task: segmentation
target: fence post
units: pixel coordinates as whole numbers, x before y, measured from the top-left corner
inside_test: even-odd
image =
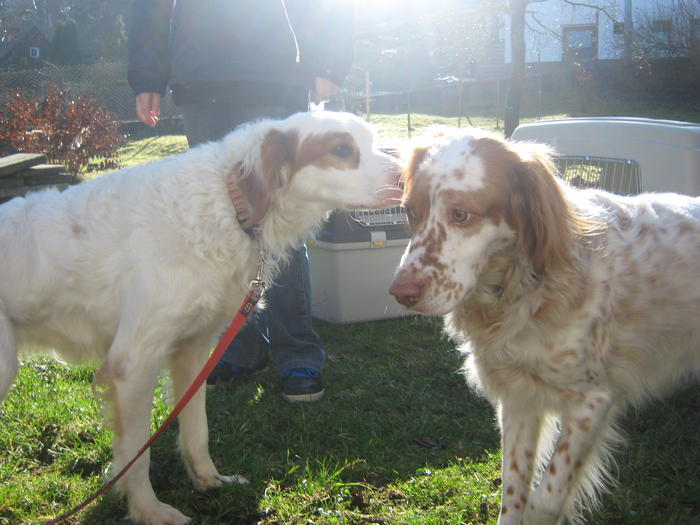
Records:
[[[370,79],[370,75],[369,71],[365,71],[365,107],[366,119],[369,123],[371,117],[370,106],[370,86],[371,84]]]
[[[502,84],[500,76],[496,80],[496,98],[497,102],[496,109],[496,130],[500,130],[500,119],[498,115],[498,112],[502,105],[501,101],[502,97]],[[506,103],[504,99],[503,104]]]
[[[411,90],[407,91],[407,127],[408,137],[410,140],[411,136],[411,130],[412,132],[411,125],[411,93],[410,91]]]
[[[538,79],[538,119],[542,119],[543,108],[542,110],[543,90],[543,73],[540,72],[537,79]]]
[[[462,92],[463,82],[461,78],[458,83],[458,128],[461,128],[461,118],[463,110],[462,103],[463,105],[463,94]]]

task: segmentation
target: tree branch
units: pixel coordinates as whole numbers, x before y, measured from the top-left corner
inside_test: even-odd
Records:
[[[561,40],[561,35],[549,27],[538,19],[537,13],[528,11],[530,12],[527,13],[537,25],[540,29],[537,29],[527,22],[526,18],[526,24],[529,29],[535,33],[542,35],[549,35],[554,37],[557,41]]]
[[[563,0],[564,3],[571,5],[575,7],[585,7],[596,10],[603,13],[605,15],[613,22],[620,22],[606,7],[576,0]]]

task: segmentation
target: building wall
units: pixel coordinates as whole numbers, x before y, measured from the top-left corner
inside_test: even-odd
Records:
[[[615,22],[607,15],[599,10],[583,6],[574,6],[559,0],[546,0],[542,2],[533,2],[528,5],[527,26],[525,30],[526,40],[526,62],[560,62],[564,60],[562,37],[566,26],[584,26],[591,25],[596,27],[595,36],[597,40],[596,59],[618,59],[623,57],[622,34],[614,34]],[[633,21],[637,20],[665,4],[669,4],[670,0],[632,0]],[[624,0],[599,0],[590,3],[596,5],[605,6],[606,11],[619,22],[624,22]],[[506,63],[511,63],[510,18],[506,16],[505,47]],[[689,3],[696,11],[695,16],[700,16],[700,8],[696,5]]]

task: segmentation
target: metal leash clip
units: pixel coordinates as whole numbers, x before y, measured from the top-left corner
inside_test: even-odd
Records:
[[[261,296],[266,287],[266,283],[263,279],[263,275],[265,263],[265,254],[263,250],[262,246],[260,246],[260,257],[257,269],[255,278],[251,281],[250,286],[251,289],[256,291]]]

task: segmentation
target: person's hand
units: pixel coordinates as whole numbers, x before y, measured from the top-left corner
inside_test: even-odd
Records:
[[[145,92],[137,95],[135,100],[136,104],[136,112],[139,120],[149,127],[156,127],[159,120],[161,100],[161,96],[159,93]]]
[[[340,87],[332,81],[328,79],[321,77],[316,77],[314,85],[314,103],[318,105],[322,101],[327,99],[340,91]]]

